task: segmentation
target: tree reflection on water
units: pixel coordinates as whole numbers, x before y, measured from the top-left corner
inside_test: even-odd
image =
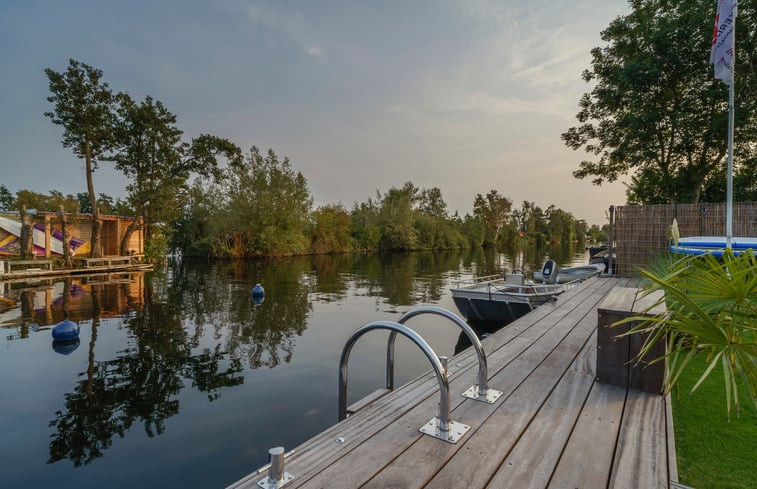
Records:
[[[19,332],[13,338],[27,338],[31,323],[50,324],[67,314],[84,325],[91,320],[91,334],[87,347],[87,366],[70,392],[63,394],[63,405],[48,424],[52,428],[48,464],[69,458],[75,466],[86,465],[103,456],[116,437],[123,438],[132,427],[141,426],[149,438],[165,433],[168,419],[180,413],[179,394],[186,389],[204,394],[210,403],[220,398],[225,389],[244,384],[248,369],[271,368],[293,361],[297,337],[304,334],[316,303],[328,303],[368,296],[395,307],[438,303],[449,285],[463,270],[478,275],[511,271],[518,259],[528,266],[541,256],[509,256],[491,251],[473,250],[449,252],[395,254],[362,254],[304,257],[260,261],[171,263],[164,271],[141,275],[127,283],[65,283],[62,301],[52,300],[52,292],[45,292],[46,310],[35,310],[31,294],[18,296],[23,311],[10,327]],[[253,303],[250,290],[258,282],[267,289],[263,304]],[[111,331],[115,321],[122,333]],[[37,303],[44,294],[36,291]]]
[[[79,374],[82,378],[71,392],[64,394],[64,409],[57,411],[49,426],[56,431],[51,435],[49,463],[68,458],[77,466],[85,465],[100,457],[112,444],[114,436],[124,437],[134,424],[141,424],[149,437],[163,434],[167,419],[179,413],[178,393],[188,385],[200,392],[206,393],[209,403],[219,398],[222,389],[244,383],[243,364],[249,368],[272,367],[291,360],[294,350],[295,336],[303,333],[310,308],[308,301],[308,287],[300,280],[307,262],[291,260],[272,266],[250,265],[245,269],[233,264],[215,264],[211,266],[176,266],[169,274],[149,273],[145,280],[143,303],[122,320],[130,339],[114,359],[96,359],[97,330],[100,325],[102,286],[92,286],[92,330],[87,371]],[[286,300],[268,300],[257,306],[251,300],[248,278],[261,272],[269,283],[286,290]],[[139,301],[128,294],[125,302],[133,304]],[[212,339],[213,346],[200,347],[208,344],[208,334]]]

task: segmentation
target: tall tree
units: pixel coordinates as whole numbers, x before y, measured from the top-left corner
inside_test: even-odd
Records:
[[[418,190],[411,182],[407,182],[402,189],[391,188],[383,195],[379,212],[379,226],[381,230],[381,238],[380,247],[385,250],[397,250],[404,251],[416,249],[418,242],[418,234],[414,226],[415,218],[413,204],[417,196]]]
[[[135,209],[136,217],[124,234],[121,245],[121,253],[125,254],[132,233],[144,225],[147,229],[147,238],[151,240],[164,232],[155,228],[158,223],[170,223],[177,220],[187,199],[188,183],[191,173],[207,176],[218,172],[217,156],[223,155],[230,160],[241,160],[241,152],[237,146],[226,140],[208,135],[202,135],[189,143],[182,142],[182,132],[176,125],[176,117],[159,101],[147,96],[143,102],[137,103],[127,94],[118,94],[118,119],[114,129],[115,150],[108,159],[114,161],[117,169],[129,178],[130,182],[126,187],[129,204]]]
[[[727,148],[728,86],[714,79],[709,57],[716,3],[710,0],[631,0],[632,13],[614,20],[602,34],[606,47],[592,49],[592,68],[583,72],[584,81],[595,84],[593,90],[582,96],[577,117],[580,124],[561,135],[565,144],[573,149],[583,149],[596,159],[580,162],[580,168],[573,173],[576,178],[592,177],[595,184],[614,181],[626,174],[632,175],[629,191],[629,201],[640,203],[675,202],[697,202],[708,178],[725,165]],[[737,20],[735,163],[737,169],[752,166],[757,155],[757,84],[755,44],[757,40],[755,2],[740,2]]]
[[[223,191],[225,215],[219,215],[215,221],[216,233],[221,240],[226,235],[241,240],[246,255],[287,255],[303,253],[308,249],[307,227],[312,201],[305,177],[299,172],[295,172],[287,158],[280,160],[273,150],[269,149],[267,155],[263,156],[257,147],[253,146],[243,162],[231,163],[228,172],[228,186]]]
[[[92,208],[91,257],[100,256],[100,220],[93,180],[93,173],[97,167],[97,160],[109,151],[113,143],[114,96],[107,83],[101,82],[102,71],[70,58],[66,72],[59,73],[49,68],[44,70],[49,80],[49,88],[52,95],[46,99],[55,105],[53,110],[44,114],[54,123],[64,128],[62,143],[64,147],[71,147],[76,156],[85,159],[85,168],[87,187]]]
[[[473,215],[483,223],[485,231],[484,244],[491,245],[496,244],[502,230],[509,220],[512,207],[512,201],[495,190],[491,190],[485,197],[480,194],[476,195],[473,206]]]
[[[12,210],[15,206],[15,199],[12,194],[5,185],[0,184],[0,210],[5,211]]]

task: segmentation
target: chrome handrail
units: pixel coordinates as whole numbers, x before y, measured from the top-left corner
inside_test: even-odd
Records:
[[[500,392],[488,389],[488,367],[485,353],[478,337],[471,327],[461,318],[455,314],[443,308],[435,306],[419,306],[405,313],[399,318],[398,323],[403,324],[411,318],[424,314],[435,314],[444,317],[448,319],[461,328],[471,343],[477,356],[479,368],[478,371],[478,383],[471,388],[473,393],[470,397],[488,402],[499,397]],[[391,331],[387,346],[387,389],[392,391],[394,382],[394,345],[396,337],[396,332]]]
[[[406,326],[392,321],[375,321],[364,325],[353,333],[345,345],[340,358],[339,377],[339,422],[347,418],[347,382],[348,372],[347,365],[350,353],[356,342],[361,336],[370,331],[378,329],[385,329],[405,336],[419,346],[431,363],[438,381],[441,393],[439,408],[440,429],[445,433],[449,428],[449,412],[450,408],[449,393],[449,383],[446,370],[433,350],[423,338],[414,331]]]

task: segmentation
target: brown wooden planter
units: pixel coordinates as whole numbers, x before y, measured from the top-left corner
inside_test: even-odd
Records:
[[[639,323],[633,322],[611,327],[612,324],[630,316],[641,315],[654,315],[664,312],[664,305],[660,305],[649,311],[645,310],[661,297],[662,290],[642,298],[640,290],[635,288],[614,287],[598,306],[597,354],[597,378],[599,382],[633,388],[652,393],[662,393],[665,370],[665,363],[661,361],[652,364],[648,362],[665,354],[666,348],[665,341],[659,341],[654,345],[645,358],[637,363],[636,358],[648,335],[642,333],[619,337]]]

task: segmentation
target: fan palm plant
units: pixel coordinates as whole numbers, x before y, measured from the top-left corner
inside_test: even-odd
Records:
[[[719,362],[723,368],[727,413],[730,418],[732,404],[739,413],[739,383],[748,391],[756,407],[757,371],[757,267],[754,251],[750,249],[737,256],[730,250],[726,250],[721,260],[712,255],[686,256],[670,261],[665,266],[659,261],[649,270],[641,270],[641,274],[651,282],[644,289],[645,295],[660,289],[665,292],[659,301],[640,315],[627,318],[615,324],[635,322],[626,335],[644,333],[648,336],[635,361],[646,357],[656,341],[667,341],[667,354],[649,362],[665,361],[664,391],[667,395],[676,383],[681,373],[696,356],[705,355],[706,368],[693,387],[692,392],[697,389]],[[663,302],[666,306],[666,313],[650,316],[644,314]]]

